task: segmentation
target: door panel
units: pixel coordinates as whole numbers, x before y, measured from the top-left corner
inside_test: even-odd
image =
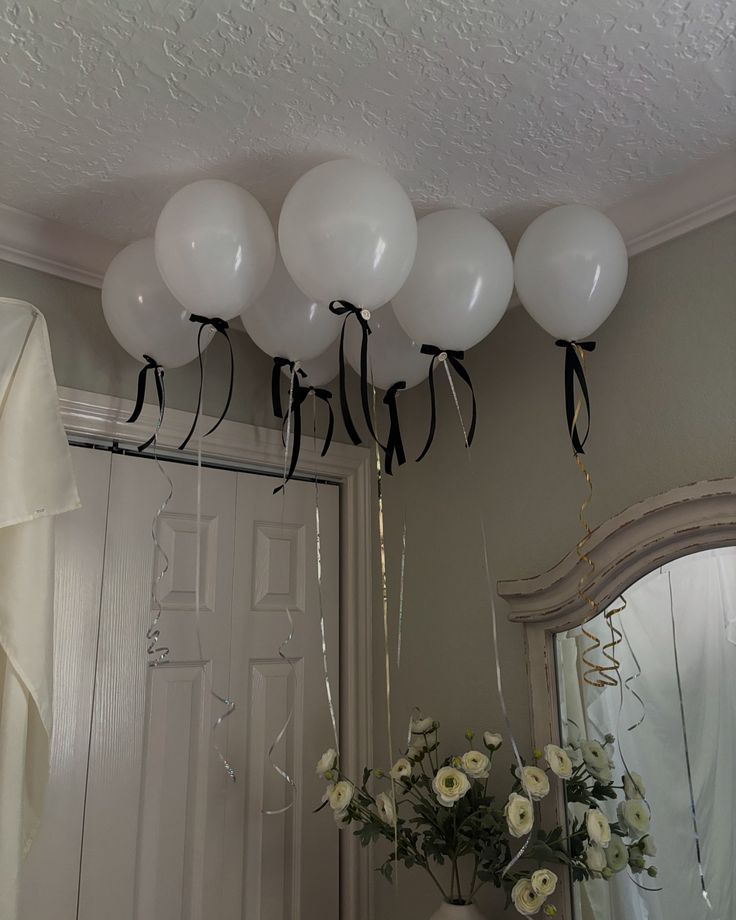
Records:
[[[238,474],[236,553],[231,670],[233,691],[240,705],[230,720],[230,749],[243,768],[243,798],[228,812],[226,822],[229,899],[225,915],[230,920],[308,920],[338,917],[338,834],[328,814],[313,815],[325,786],[315,775],[314,766],[325,748],[334,744],[323,675],[316,554],[315,493],[311,483],[293,481],[288,484],[285,498],[273,495],[273,478]],[[319,495],[323,597],[333,697],[338,708],[339,491],[336,486],[320,485]],[[266,754],[292,711],[292,717],[283,739],[276,747],[272,759],[296,781],[295,794],[274,769]],[[294,636],[282,652],[290,661],[282,660],[277,651],[289,634],[288,608],[294,623]],[[294,805],[283,815],[264,814],[287,806],[294,794]]]
[[[216,882],[221,867],[223,811],[228,790],[211,742],[211,726],[215,719],[210,688],[224,696],[228,688],[236,479],[233,473],[205,468],[202,475],[201,652],[198,644],[195,612],[196,468],[168,462],[165,466],[175,491],[159,522],[159,541],[169,558],[169,568],[160,585],[162,641],[171,649],[167,662],[155,668],[146,667],[145,631],[151,617],[150,588],[154,570],[150,520],[168,492],[168,484],[152,462],[131,456],[115,456],[112,469],[106,560],[102,594],[100,647],[90,755],[90,770],[81,875],[79,920],[173,920],[202,918],[208,878]]]
[[[41,827],[23,867],[20,909],[20,920],[76,920],[85,790],[95,669],[111,457],[108,452],[72,447],[72,457],[82,508],[59,516],[55,523],[55,545],[56,567],[54,625],[54,720],[49,781],[47,786]]]

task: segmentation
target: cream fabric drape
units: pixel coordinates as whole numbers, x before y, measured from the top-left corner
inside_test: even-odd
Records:
[[[657,894],[637,890],[626,873],[618,874],[609,886],[600,880],[575,887],[580,920],[735,920],[736,896],[733,881],[736,846],[736,634],[736,549],[731,547],[689,555],[643,578],[625,593],[628,605],[621,617],[643,675],[632,684],[646,705],[646,720],[631,732],[626,730],[642,716],[639,704],[627,693],[620,720],[619,688],[597,689],[581,683],[579,652],[589,643],[583,638],[558,638],[563,715],[573,720],[588,737],[601,738],[608,731],[618,735],[628,767],[642,775],[653,812],[652,833],[659,851],[652,861],[659,869],[659,878],[637,877],[645,885],[663,887]],[[669,578],[671,582],[685,714],[706,882],[714,909],[709,911],[702,897],[696,857],[675,667],[670,610]],[[624,679],[637,671],[631,655],[623,645],[617,653]],[[586,626],[604,643],[611,638],[601,616]],[[624,772],[619,753],[615,753],[617,778]]]
[[[52,670],[54,571],[54,516],[79,506],[68,444],[60,418],[56,388],[45,319],[31,304],[0,297],[0,920],[16,920],[21,864],[39,824],[48,771],[52,716]]]

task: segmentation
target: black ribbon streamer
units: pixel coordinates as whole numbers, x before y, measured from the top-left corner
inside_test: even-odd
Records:
[[[157,395],[160,422],[162,422],[165,405],[165,401],[163,384],[164,368],[153,358],[147,355],[142,355],[147,362],[140,371],[138,377],[136,401],[134,409],[131,415],[125,423],[134,423],[140,416],[144,403],[148,371],[153,371]],[[137,448],[140,453],[150,446],[156,436],[155,432],[151,437]]]
[[[292,365],[291,399],[286,411],[282,428],[282,440],[284,440],[284,430],[290,414],[292,418],[292,451],[288,470],[281,485],[273,490],[274,495],[283,489],[288,481],[292,479],[297,466],[301,447],[302,424],[301,415],[301,407],[310,393],[324,402],[328,410],[328,426],[320,456],[325,456],[331,444],[334,430],[334,415],[330,401],[332,393],[325,389],[302,385],[299,380],[299,374],[305,375],[300,370],[294,371],[292,362],[285,361],[285,365]],[[281,408],[279,394],[279,408]],[[275,359],[280,361],[284,359]]]
[[[584,446],[590,433],[590,405],[588,388],[584,368],[577,350],[578,348],[591,353],[596,347],[595,341],[579,342],[560,339],[555,342],[557,346],[565,348],[565,404],[568,430],[575,455],[584,454]],[[575,381],[576,377],[585,404],[587,420],[587,424],[584,436],[581,439],[575,414]]]
[[[436,428],[436,397],[434,379],[434,372],[437,360],[444,354],[447,360],[470,390],[472,402],[472,413],[467,435],[467,447],[471,445],[475,434],[477,415],[476,399],[472,382],[468,372],[462,362],[464,358],[464,351],[442,349],[436,346],[423,344],[421,348],[421,353],[433,356],[432,357],[428,379],[430,395],[431,414],[429,434],[424,448],[418,457],[417,462],[421,461],[429,450],[434,439]]]
[[[291,375],[297,374],[303,378],[307,376],[304,371],[300,369],[295,370],[296,362],[277,356],[274,360],[271,385],[272,389],[272,404],[274,416],[283,420],[284,415],[281,398],[281,376],[280,372],[284,367],[288,367],[291,371]],[[296,378],[293,383],[299,383]]]
[[[383,400],[389,411],[389,419],[390,425],[385,451],[385,471],[388,475],[392,475],[392,467],[394,456],[399,466],[404,464],[406,460],[400,429],[397,401],[398,393],[406,387],[406,382],[398,381],[387,390]]]
[[[219,318],[212,318],[199,315],[191,314],[189,318],[192,322],[199,323],[200,327],[197,338],[198,356],[200,376],[198,398],[196,410],[192,425],[186,437],[179,447],[180,451],[186,447],[195,431],[201,410],[204,370],[202,356],[201,341],[202,333],[207,326],[212,326],[216,332],[222,335],[227,343],[230,357],[230,375],[228,393],[225,405],[217,421],[202,437],[206,437],[215,431],[224,419],[229,408],[233,392],[234,378],[234,358],[232,345],[228,333],[229,325],[226,321]]]
[[[339,355],[339,389],[341,410],[346,430],[354,445],[358,445],[362,443],[361,439],[353,422],[348,403],[346,385],[346,376],[344,352],[344,341],[347,322],[352,314],[356,317],[360,325],[362,334],[360,364],[360,377],[361,399],[364,417],[369,431],[374,440],[378,441],[371,418],[368,384],[368,336],[372,333],[368,321],[364,316],[362,310],[348,301],[338,300],[331,302],[329,306],[330,311],[337,315],[345,316],[340,338]]]

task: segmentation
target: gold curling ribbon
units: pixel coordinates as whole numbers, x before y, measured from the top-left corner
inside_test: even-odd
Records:
[[[617,646],[621,641],[621,633],[613,625],[611,617],[620,610],[612,610],[606,617],[612,633],[612,641],[604,645],[597,636],[582,626],[580,631],[592,643],[583,650],[581,657],[585,668],[583,675],[584,682],[592,686],[600,688],[617,685],[619,665],[614,653]],[[591,578],[595,572],[595,563],[584,549],[592,534],[586,514],[593,497],[592,479],[579,453],[575,453],[574,458],[587,487],[587,493],[581,504],[578,517],[584,534],[575,546],[579,560],[587,565],[588,569],[587,577]],[[578,595],[588,607],[591,613],[585,618],[584,623],[598,615],[600,605],[585,591],[586,573],[582,573],[578,583]],[[584,372],[586,364],[585,351],[578,344],[573,343]],[[599,664],[590,656],[602,648],[602,655],[611,664],[607,665]],[[575,428],[584,402],[580,397],[576,404],[573,422]]]

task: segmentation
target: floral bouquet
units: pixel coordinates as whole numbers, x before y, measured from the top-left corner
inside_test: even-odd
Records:
[[[649,833],[650,818],[641,777],[632,773],[624,776],[621,787],[614,784],[608,747],[615,741],[609,734],[602,743],[580,739],[563,749],[553,744],[534,752],[533,763],[512,769],[512,785],[506,802],[498,803],[488,788],[494,754],[504,743],[501,734],[484,732],[483,751],[472,748],[474,732],[467,730],[468,750],[442,757],[438,737],[439,723],[429,717],[412,719],[410,745],[388,772],[367,767],[358,786],[343,774],[335,750],[327,750],[317,765],[317,774],[329,782],[319,810],[329,805],[340,829],[353,824],[363,846],[381,838],[391,842],[390,850],[378,871],[390,881],[396,860],[408,868],[418,867],[427,873],[447,904],[471,905],[478,891],[489,882],[507,893],[507,908],[512,902],[519,914],[555,916],[557,910],[547,899],[554,893],[559,877],[544,864],[556,863],[568,866],[574,880],[609,879],[626,868],[656,876],[656,869],[645,861],[656,852]],[[540,825],[538,803],[550,793],[550,778],[563,783],[573,816],[568,830],[558,826],[546,832]],[[617,800],[623,792],[614,823],[610,823],[598,803]],[[514,844],[524,838],[522,855],[512,864]],[[385,785],[381,791],[375,791],[376,782]]]

